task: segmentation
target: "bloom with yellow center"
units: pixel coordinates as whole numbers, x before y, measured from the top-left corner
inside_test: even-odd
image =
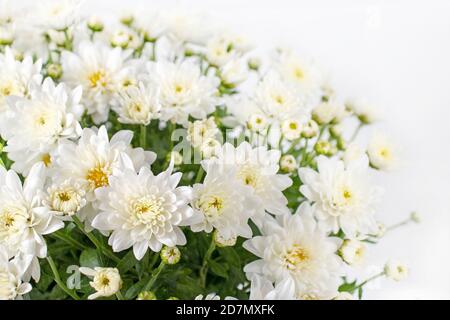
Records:
[[[115,252],[121,251],[132,247],[137,259],[142,259],[149,247],[152,251],[159,252],[164,244],[169,247],[186,244],[186,239],[179,226],[189,225],[190,218],[194,215],[193,210],[188,205],[192,195],[192,190],[188,187],[176,187],[181,178],[181,173],[172,174],[173,166],[155,177],[148,167],[142,167],[137,174],[130,159],[124,159],[126,167],[116,174],[110,175],[108,187],[96,189],[96,192],[100,213],[95,217],[92,223],[93,227],[102,231],[110,231],[111,235],[108,242]]]
[[[122,280],[119,273],[118,269],[114,268],[108,268],[96,267],[93,269],[85,267],[79,268],[80,272],[92,278],[92,281],[89,282],[90,285],[96,292],[88,296],[89,300],[95,299],[99,297],[108,297],[113,295],[119,292],[122,286]]]
[[[79,183],[74,182],[70,180],[67,180],[60,184],[54,184],[47,189],[47,195],[44,201],[44,205],[50,209],[53,214],[59,217],[64,218],[70,217],[78,212],[86,205],[85,192]]]
[[[354,159],[345,163],[338,159],[319,156],[317,159],[317,171],[310,168],[299,168],[299,175],[303,183],[299,191],[310,201],[316,206],[315,214],[321,225],[326,229],[337,233],[341,228],[347,236],[353,237],[359,234],[375,234],[377,229],[377,224],[374,216],[375,210],[374,206],[378,199],[381,193],[380,188],[370,184],[370,177],[367,157],[365,156]]]
[[[341,243],[341,239],[329,237],[317,224],[313,216],[314,209],[306,203],[300,206],[294,215],[285,215],[276,220],[268,219],[262,230],[262,235],[252,238],[243,244],[244,248],[256,255],[259,259],[245,266],[244,270],[251,281],[256,277],[262,277],[276,286],[281,285],[287,279],[291,279],[295,285],[295,292],[292,296],[302,299],[312,298],[317,299],[330,299],[336,296],[340,280],[342,263],[336,252]]]

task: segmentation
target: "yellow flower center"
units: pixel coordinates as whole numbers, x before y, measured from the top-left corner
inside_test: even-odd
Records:
[[[59,200],[63,202],[66,202],[71,200],[71,194],[70,196],[68,192],[61,191],[63,192],[59,192],[57,196],[58,196]]]
[[[88,76],[88,79],[92,88],[98,87],[98,86],[102,87],[106,87],[107,84],[106,79],[106,74],[104,70],[99,70],[92,73]]]
[[[86,179],[90,184],[93,189],[97,189],[96,188],[108,186],[109,183],[108,179],[111,172],[110,168],[107,166],[97,165],[96,167],[92,168],[88,171],[86,175]]]
[[[284,263],[286,268],[291,271],[298,271],[304,268],[307,264],[310,259],[310,255],[306,249],[299,245],[295,244],[291,249],[287,251],[284,257]]]
[[[165,199],[161,197],[156,197],[153,195],[147,195],[140,198],[132,200],[130,203],[130,207],[129,211],[134,225],[139,224],[143,224],[148,226],[152,228],[155,227],[162,227],[165,223],[166,219],[164,215],[165,211],[164,206]]]
[[[296,67],[294,70],[294,77],[298,79],[299,80],[303,79],[305,75],[303,70],[299,67]]]
[[[51,162],[51,158],[50,154],[46,153],[47,154],[42,155],[41,160],[47,168],[48,167],[50,166],[52,161]]]

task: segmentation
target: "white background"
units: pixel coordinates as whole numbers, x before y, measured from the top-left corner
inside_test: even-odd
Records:
[[[365,298],[382,299],[400,298],[413,299],[450,298],[450,131],[449,117],[450,113],[450,1],[374,0],[321,0],[317,1],[279,0],[196,0],[188,1],[86,0],[87,12],[125,9],[132,10],[134,5],[162,6],[167,7],[180,3],[184,8],[205,12],[229,25],[231,29],[242,32],[253,40],[255,44],[268,47],[280,44],[287,45],[306,55],[311,56],[328,71],[339,94],[346,96],[365,96],[379,106],[386,117],[381,128],[395,139],[402,152],[402,164],[395,172],[380,179],[386,189],[384,201],[380,209],[380,217],[389,225],[407,217],[410,211],[416,210],[422,215],[423,221],[420,225],[411,225],[386,235],[379,245],[370,249],[367,267],[382,265],[389,258],[396,258],[407,263],[411,268],[409,279],[399,283],[383,280],[379,282],[379,287],[367,291]]]

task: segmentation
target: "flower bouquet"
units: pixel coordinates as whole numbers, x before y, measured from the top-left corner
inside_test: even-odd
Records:
[[[366,144],[358,143],[359,132],[378,120],[376,110],[364,100],[343,100],[335,94],[322,72],[312,60],[299,57],[288,48],[260,53],[244,38],[223,28],[210,28],[201,16],[174,11],[140,12],[119,17],[84,16],[80,12],[80,1],[39,1],[22,9],[3,1],[0,12],[0,132],[2,141],[0,175],[0,299],[220,299],[349,299],[362,296],[366,284],[385,275],[398,281],[407,274],[406,266],[392,261],[364,279],[354,279],[351,269],[363,259],[367,247],[375,244],[387,230],[376,218],[376,205],[381,199],[381,191],[370,179],[380,170],[389,170],[396,161],[395,150],[384,136],[377,134]]]

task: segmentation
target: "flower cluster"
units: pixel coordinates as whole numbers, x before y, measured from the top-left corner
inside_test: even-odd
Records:
[[[312,61],[284,48],[266,54],[258,53],[244,37],[222,28],[205,27],[202,16],[184,12],[141,12],[109,21],[104,17],[82,15],[78,0],[44,1],[22,8],[11,2],[1,2],[0,9],[0,299],[34,298],[39,299],[165,299],[219,299],[218,295],[243,299],[348,299],[361,292],[368,281],[350,281],[347,277],[351,268],[362,263],[368,246],[378,241],[387,230],[375,217],[382,192],[370,178],[379,171],[391,169],[396,163],[396,149],[384,135],[377,132],[368,143],[361,143],[358,133],[380,119],[374,107],[364,100],[343,100],[335,94],[320,68]],[[389,262],[383,270],[371,278],[386,276],[399,280],[407,274],[406,266]]]

